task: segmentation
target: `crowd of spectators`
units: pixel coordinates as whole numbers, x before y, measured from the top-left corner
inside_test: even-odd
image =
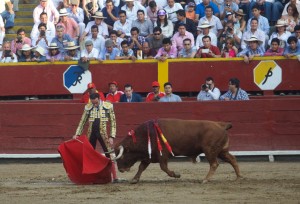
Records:
[[[59,61],[76,61],[81,60],[85,62],[92,60],[131,60],[152,58],[163,61],[169,58],[194,58],[243,57],[245,62],[249,63],[255,56],[278,56],[283,55],[289,58],[300,54],[300,30],[299,19],[300,5],[299,0],[282,1],[276,0],[187,0],[83,0],[40,0],[33,12],[34,25],[30,34],[25,32],[23,28],[17,29],[16,38],[11,42],[2,43],[4,36],[14,25],[14,4],[9,0],[5,0],[0,2],[0,43],[2,47],[0,62]]]

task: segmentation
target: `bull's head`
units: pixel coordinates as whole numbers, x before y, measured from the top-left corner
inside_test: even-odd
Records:
[[[138,155],[135,153],[130,151],[129,148],[125,147],[124,148],[121,144],[119,147],[115,149],[117,157],[116,155],[116,157],[117,165],[120,172],[122,172],[129,171],[132,166],[138,161]]]

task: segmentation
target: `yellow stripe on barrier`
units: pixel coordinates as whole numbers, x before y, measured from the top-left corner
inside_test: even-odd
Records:
[[[160,91],[162,91],[163,93],[164,89],[163,84],[166,82],[168,82],[168,75],[169,77],[168,70],[169,72],[168,65],[168,60],[164,61],[165,62],[158,61],[158,82],[159,82],[161,86],[160,87]]]

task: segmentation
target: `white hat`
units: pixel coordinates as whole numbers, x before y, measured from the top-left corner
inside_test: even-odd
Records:
[[[275,27],[286,27],[287,25],[285,20],[281,19],[279,19],[276,24]]]
[[[35,48],[35,51],[39,53],[41,54],[39,55],[45,56],[45,52],[44,48],[43,48],[39,46]]]
[[[94,16],[91,17],[98,18],[102,18],[103,19],[107,17],[104,17],[102,12],[100,11],[96,11],[98,12],[95,12]]]
[[[59,14],[59,16],[68,16],[69,15],[66,9],[65,8],[61,8],[63,9],[60,9]]]
[[[73,50],[78,48],[81,46],[76,46],[74,41],[70,41],[69,43],[68,41],[67,47],[63,48],[66,50]]]
[[[201,28],[213,28],[214,26],[209,24],[209,22],[207,21],[203,21],[201,25],[196,27]]]
[[[32,49],[34,48],[27,44],[24,44],[20,50],[23,51],[27,51]]]
[[[59,48],[56,43],[51,43],[49,47],[48,45],[48,49],[58,49]]]
[[[257,41],[259,45],[260,44],[264,43],[260,40],[254,35],[253,35],[249,38],[251,39],[246,40],[248,39],[244,40],[246,44],[249,44],[249,42],[252,42]]]

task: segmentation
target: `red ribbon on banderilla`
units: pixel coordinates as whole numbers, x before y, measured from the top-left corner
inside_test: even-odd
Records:
[[[163,134],[157,122],[154,122],[153,124],[157,132],[158,132],[166,147],[170,154],[171,153],[173,157],[174,155],[174,154],[171,147],[168,142],[164,135]],[[156,139],[157,139],[158,150],[159,149],[161,156],[162,154],[162,147],[159,140],[159,139],[158,135]]]
[[[128,130],[128,136],[131,136],[134,144],[135,142],[136,144],[136,140],[135,131],[134,130],[130,130],[129,132]]]

